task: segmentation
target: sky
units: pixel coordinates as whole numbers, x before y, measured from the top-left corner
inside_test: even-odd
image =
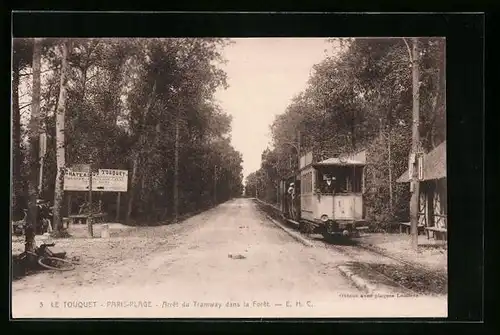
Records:
[[[227,72],[229,89],[218,91],[216,97],[224,111],[233,117],[231,138],[233,146],[243,155],[243,172],[244,178],[260,168],[261,154],[271,142],[270,126],[274,120],[275,116],[284,113],[292,98],[304,90],[314,64],[321,62],[326,56],[326,52],[332,49],[325,38],[243,38],[233,39],[234,43],[223,50],[227,63],[221,67]]]

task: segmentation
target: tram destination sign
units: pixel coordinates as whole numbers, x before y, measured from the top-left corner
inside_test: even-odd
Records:
[[[104,169],[100,169],[96,172],[93,172],[92,177],[92,190],[99,192],[127,192],[128,186],[128,170]],[[72,169],[68,169],[64,176],[64,191],[89,191],[89,172],[75,171]]]

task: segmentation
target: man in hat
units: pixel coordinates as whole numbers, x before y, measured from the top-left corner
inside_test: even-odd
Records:
[[[335,178],[333,177],[329,174],[325,174],[325,180],[323,184],[323,193],[330,194],[336,193],[335,192]]]
[[[293,181],[289,186],[288,191],[287,191],[289,195],[290,195],[293,200],[295,195],[295,189]]]
[[[287,192],[289,194],[288,207],[288,213],[292,218],[293,216],[293,210],[295,195],[295,187],[293,181],[291,184],[290,182]]]

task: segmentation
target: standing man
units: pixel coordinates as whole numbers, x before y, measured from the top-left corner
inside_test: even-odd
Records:
[[[288,194],[290,195],[293,200],[295,195],[295,189],[293,181],[292,183],[290,183],[288,190]]]
[[[288,209],[290,217],[294,218],[293,211],[295,195],[295,187],[293,181],[291,184],[290,182],[287,192],[289,195],[289,204]]]

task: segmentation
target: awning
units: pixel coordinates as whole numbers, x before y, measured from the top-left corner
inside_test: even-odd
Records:
[[[424,155],[423,160],[423,181],[430,180],[435,180],[443,178],[446,178],[446,141],[444,141],[430,152]],[[407,169],[397,180],[398,183],[406,183],[410,181],[409,176],[409,172]]]

